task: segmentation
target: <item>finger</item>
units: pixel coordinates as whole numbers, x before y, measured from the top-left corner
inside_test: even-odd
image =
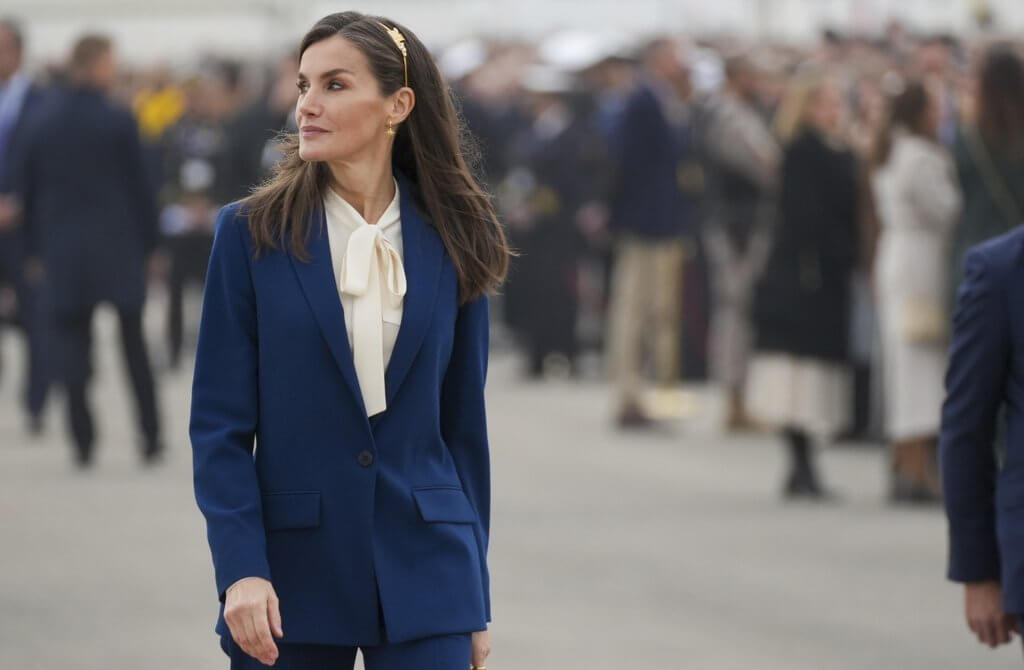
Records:
[[[997,630],[998,626],[996,622],[992,620],[987,620],[983,628],[985,635],[984,641],[990,648],[994,648],[997,646],[996,641],[998,637],[998,633]]]
[[[254,658],[259,658],[259,652],[256,643],[256,638],[255,627],[251,616],[244,616],[244,630],[243,641],[240,645],[246,654]]]
[[[271,596],[268,602],[268,613],[273,634],[278,638],[282,638],[284,634],[283,632],[282,623],[280,612],[279,601],[276,596]]]
[[[253,620],[256,636],[256,646],[259,651],[261,659],[268,665],[275,661],[277,657],[277,648],[272,638],[266,608],[265,608],[254,613]],[[268,659],[271,663],[267,663]]]
[[[1006,617],[1002,617],[999,622],[998,629],[998,645],[1008,644],[1012,639],[1010,622],[1009,624]]]

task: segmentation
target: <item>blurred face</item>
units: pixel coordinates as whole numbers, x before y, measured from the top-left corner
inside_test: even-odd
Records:
[[[97,57],[90,70],[89,75],[90,83],[103,90],[109,90],[113,88],[116,81],[117,71],[115,57],[112,49],[109,49]]]
[[[838,86],[833,82],[829,82],[822,85],[818,91],[814,94],[807,111],[807,122],[813,127],[826,134],[834,135],[840,132],[844,114],[842,97]]]
[[[299,151],[301,158],[307,161],[349,161],[388,147],[391,140],[385,133],[389,119],[396,127],[407,115],[398,104],[401,91],[412,92],[404,88],[390,96],[384,96],[364,54],[352,43],[341,37],[335,36],[313,44],[303,53],[299,66],[298,84],[299,94],[296,106],[296,120],[300,137]]]
[[[5,81],[15,74],[21,66],[21,53],[13,37],[7,30],[0,28],[0,81]]]

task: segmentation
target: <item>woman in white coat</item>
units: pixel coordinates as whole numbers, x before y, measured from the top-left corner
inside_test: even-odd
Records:
[[[946,310],[949,275],[948,259],[953,229],[960,206],[960,195],[951,158],[937,140],[939,111],[937,103],[921,83],[911,83],[891,101],[889,123],[878,140],[872,184],[881,225],[875,280],[880,321],[884,378],[886,434],[892,444],[892,485],[890,493],[893,502],[936,502],[941,494],[934,457],[944,391],[943,378],[946,362],[946,340],[949,317]]]

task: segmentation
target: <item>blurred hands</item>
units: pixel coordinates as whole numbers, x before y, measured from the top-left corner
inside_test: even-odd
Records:
[[[154,251],[147,260],[146,274],[147,278],[150,282],[156,282],[166,279],[170,271],[170,260],[165,252],[161,251]]]
[[[5,231],[14,227],[18,221],[21,213],[21,209],[20,202],[13,196],[6,195],[0,197],[0,231]]]
[[[486,664],[486,660],[491,652],[491,645],[489,635],[489,631],[484,631],[472,633],[472,649],[471,666],[474,668],[484,668]]]
[[[224,615],[233,639],[246,654],[258,660],[265,665],[273,666],[280,654],[272,637],[282,638],[283,634],[278,598],[270,582],[260,577],[250,577],[239,580],[229,587],[226,593]]]
[[[966,583],[965,590],[965,610],[968,627],[975,633],[980,642],[992,648],[1009,643],[1016,626],[1015,618],[1006,614],[1003,609],[1000,584],[995,582]]]

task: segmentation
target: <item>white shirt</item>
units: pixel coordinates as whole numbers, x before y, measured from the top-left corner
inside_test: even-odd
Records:
[[[386,410],[386,394],[384,374],[394,348],[401,322],[406,283],[402,260],[403,254],[398,186],[396,181],[394,198],[376,224],[369,224],[356,209],[330,188],[324,196],[324,208],[333,268],[345,316],[347,334],[360,388],[369,417]]]

